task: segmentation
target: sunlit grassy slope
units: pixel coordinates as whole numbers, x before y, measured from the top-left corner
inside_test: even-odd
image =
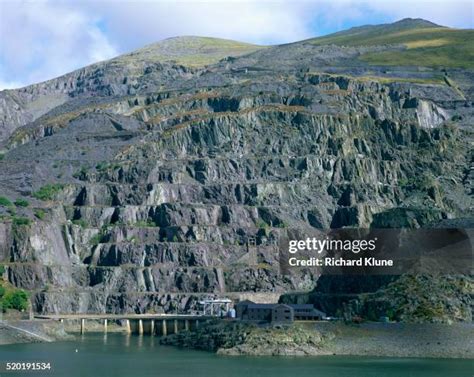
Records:
[[[430,22],[423,20],[406,19],[392,24],[360,27],[318,38],[310,41],[315,44],[331,44],[351,46],[398,44],[404,45],[406,49],[402,51],[389,51],[364,54],[361,59],[371,64],[378,65],[405,65],[435,67],[458,67],[474,69],[474,29],[453,29],[439,26]]]
[[[188,36],[182,37],[171,38],[152,44],[128,54],[119,57],[120,61],[151,60],[165,62],[175,62],[187,66],[198,67],[214,63],[225,57],[244,55],[258,50],[265,47],[236,41],[216,38]]]

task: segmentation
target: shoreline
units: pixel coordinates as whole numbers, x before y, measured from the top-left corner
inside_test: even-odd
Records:
[[[25,343],[46,343],[63,340],[72,340],[73,336],[65,331],[64,325],[59,322],[47,320],[43,321],[33,320],[0,320],[0,346],[7,345]]]
[[[474,359],[474,323],[442,324],[421,324],[368,322],[361,324],[346,324],[338,322],[298,322],[290,326],[258,326],[254,324],[235,321],[216,321],[203,325],[198,331],[189,331],[156,338],[161,344],[175,347],[202,350],[225,356],[304,356],[308,357],[327,356],[351,356],[417,358]],[[55,321],[0,321],[0,346],[22,343],[65,341],[73,341],[78,334],[73,324],[66,324]],[[123,328],[117,325],[110,333],[115,334],[123,333]],[[101,334],[99,325],[87,333],[92,334]]]
[[[355,325],[341,323],[315,322],[313,323],[298,323],[284,328],[260,327],[250,324],[210,324],[195,333],[172,334],[159,340],[162,344],[194,349],[206,350],[227,356],[354,356],[391,357],[466,359],[474,359],[474,324],[466,323],[449,325],[437,324],[379,323],[374,322]]]

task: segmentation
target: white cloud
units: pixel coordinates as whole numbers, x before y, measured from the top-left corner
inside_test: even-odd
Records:
[[[420,17],[445,25],[457,27],[473,27],[473,6],[471,0],[333,0],[319,1],[277,0],[273,1],[257,0],[180,0],[130,0],[126,1],[110,0],[93,1],[89,0],[38,0],[20,1],[0,0],[0,89],[8,84],[27,84],[51,78],[88,64],[132,50],[168,37],[183,35],[213,36],[263,44],[282,43],[304,39],[320,34],[320,30],[338,30],[353,24],[378,23],[408,17]]]
[[[471,0],[416,0],[381,1],[371,0],[366,3],[373,10],[390,15],[394,20],[407,17],[418,18],[422,18],[444,26],[463,28],[474,28],[474,2]],[[361,2],[350,0],[352,6]]]
[[[150,1],[136,1],[118,2],[104,1],[94,4],[95,11],[109,14],[107,26],[111,36],[127,48],[136,48],[136,40],[151,43],[171,36],[186,35],[211,36],[264,44],[288,42],[312,36],[310,24],[311,20],[311,13],[305,11],[311,8],[311,4],[303,2],[273,1]]]
[[[107,59],[118,54],[116,49],[97,25],[98,20],[90,16],[87,12],[76,9],[72,9],[65,3],[54,3],[50,1],[41,1],[19,2],[5,1],[0,4],[0,77],[0,88],[5,88],[8,83],[25,84],[41,81],[52,78],[90,63],[94,61]]]
[[[320,30],[341,30],[348,24],[362,24],[392,21],[407,17],[420,17],[453,27],[473,27],[472,0],[300,0],[131,0],[125,1],[103,0],[88,4],[90,11],[103,16],[106,21],[108,36],[124,53],[171,36],[194,35],[220,37],[260,44],[273,44],[291,42],[320,35]]]
[[[19,88],[19,87],[23,86],[23,83],[18,81],[4,81],[0,79],[0,90],[11,89]]]

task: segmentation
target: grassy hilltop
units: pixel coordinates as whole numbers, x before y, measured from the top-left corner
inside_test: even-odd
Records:
[[[341,32],[318,38],[312,39],[311,42],[318,45],[334,44],[348,46],[368,46],[392,44],[400,44],[406,47],[403,51],[393,51],[373,52],[362,55],[361,59],[369,64],[380,65],[405,65],[414,66],[474,68],[474,30],[466,30],[443,27],[422,19],[406,19],[390,24],[357,27]]]
[[[216,38],[192,36],[184,36],[182,37],[170,38],[144,47],[129,54],[124,55],[116,59],[122,62],[132,62],[136,63],[137,59],[140,60],[166,62],[172,62],[191,67],[199,67],[215,63],[224,58],[230,56],[238,56],[248,54],[263,48],[262,46],[231,40]]]

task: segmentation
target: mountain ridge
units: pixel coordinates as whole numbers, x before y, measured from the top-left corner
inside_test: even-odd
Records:
[[[322,271],[310,268],[285,271],[278,244],[282,237],[298,239],[336,228],[407,228],[434,227],[449,220],[461,228],[471,216],[474,175],[472,164],[474,73],[465,69],[397,65],[389,67],[366,63],[359,58],[370,53],[402,53],[408,48],[399,44],[360,46],[319,45],[303,42],[264,48],[239,56],[219,58],[210,50],[214,63],[194,68],[171,61],[184,51],[177,46],[170,61],[158,61],[154,50],[96,64],[42,84],[0,94],[0,138],[4,149],[0,155],[0,264],[5,266],[5,277],[13,286],[30,291],[33,310],[39,313],[100,313],[191,312],[205,296],[276,301],[282,293],[309,292],[319,283]],[[337,283],[343,297],[377,289],[387,282],[375,276],[372,281],[354,285]],[[470,320],[470,299],[459,289],[463,315],[445,315],[439,320]],[[323,294],[330,316],[344,309],[341,300]],[[200,39],[205,50],[217,41]],[[443,306],[448,295],[438,291]],[[225,51],[228,42],[219,42]]]
[[[412,18],[406,18],[398,20],[392,23],[378,24],[370,24],[358,26],[353,27],[348,29],[326,35],[320,37],[322,38],[332,36],[347,34],[350,34],[354,32],[360,32],[378,30],[391,30],[404,29],[425,28],[444,27],[425,19],[419,18],[414,19]]]

